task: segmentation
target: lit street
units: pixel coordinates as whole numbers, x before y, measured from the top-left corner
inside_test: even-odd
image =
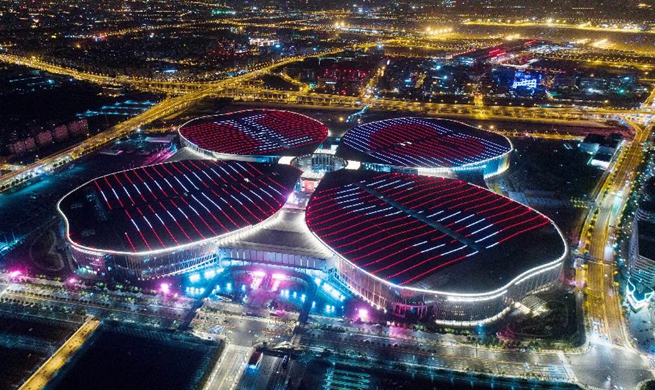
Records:
[[[289,2],[77,1],[28,2],[16,0],[0,4],[0,263],[0,388],[31,390],[156,390],[474,389],[649,390],[655,388],[655,32],[654,1],[624,2],[442,1]]]

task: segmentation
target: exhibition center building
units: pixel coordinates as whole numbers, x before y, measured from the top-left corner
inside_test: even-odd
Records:
[[[252,264],[288,268],[325,277],[379,310],[403,316],[410,312],[433,317],[439,322],[457,327],[494,321],[529,294],[552,286],[558,279],[568,248],[560,231],[548,216],[464,179],[467,173],[484,179],[507,170],[512,146],[506,137],[451,120],[427,118],[396,118],[360,125],[345,133],[335,150],[326,145],[327,125],[303,115],[281,110],[248,110],[194,119],[179,127],[180,144],[192,152],[169,162],[130,169],[95,178],[65,195],[57,205],[71,253],[81,276],[146,280],[178,275],[211,267]]]

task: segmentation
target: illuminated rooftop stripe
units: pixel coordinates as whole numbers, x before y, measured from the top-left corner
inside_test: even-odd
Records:
[[[452,168],[481,163],[511,151],[511,143],[503,136],[474,128],[463,123],[451,120],[427,118],[413,118],[397,118],[364,124],[348,131],[342,140],[337,154],[341,157],[363,161],[404,167],[429,168]]]
[[[276,213],[286,201],[300,172],[289,166],[230,161],[219,161],[187,160],[143,167],[111,174],[92,180],[64,197],[59,206],[69,225],[69,239],[77,245],[99,251],[118,252],[146,252],[175,250],[176,247],[219,236],[261,222]]]
[[[315,192],[307,208],[306,221],[311,231],[337,253],[368,273],[397,285],[410,286],[429,284],[431,280],[437,280],[440,273],[448,274],[454,266],[465,267],[464,263],[475,261],[477,265],[495,267],[501,264],[507,267],[505,279],[509,280],[539,262],[541,255],[529,258],[531,250],[529,243],[538,242],[544,245],[544,264],[555,259],[564,251],[564,244],[555,227],[549,219],[532,209],[487,190],[459,180],[423,176],[367,172],[337,172],[325,177]],[[513,265],[508,253],[519,262]]]
[[[245,155],[296,155],[295,149],[302,149],[306,147],[312,150],[327,137],[327,127],[320,122],[306,116],[288,111],[272,110],[249,110],[200,118],[183,125],[179,130],[182,137],[192,144],[201,149],[222,154]]]

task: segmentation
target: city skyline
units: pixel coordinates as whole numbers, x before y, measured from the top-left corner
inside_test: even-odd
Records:
[[[468,388],[655,389],[655,284],[654,209],[655,21],[652,1],[605,2],[445,1],[276,2],[262,1],[210,3],[177,1],[35,2],[0,0],[0,305],[0,354],[8,364],[0,372],[1,389],[310,389],[453,389]]]

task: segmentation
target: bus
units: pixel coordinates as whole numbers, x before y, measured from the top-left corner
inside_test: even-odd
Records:
[[[262,352],[255,350],[251,356],[248,363],[248,367],[252,369],[257,369],[259,366],[263,357],[263,356]]]

